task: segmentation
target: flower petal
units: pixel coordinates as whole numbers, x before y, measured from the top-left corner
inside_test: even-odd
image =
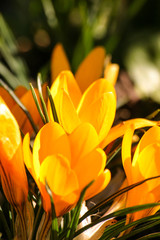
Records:
[[[109,170],[107,168],[103,173],[99,175],[95,182],[93,182],[93,184],[88,188],[86,192],[85,199],[86,200],[96,195],[105,189],[106,187],[109,183],[111,178],[111,174]]]
[[[30,141],[29,134],[26,134],[23,140],[23,149],[24,161],[27,168],[30,173],[34,179],[38,187],[42,197],[43,207],[46,212],[50,211],[51,207],[50,198],[47,192],[44,184],[42,184],[36,176],[36,173],[33,164],[33,157],[29,147]],[[38,169],[40,169],[40,165],[39,163]],[[37,163],[38,165],[38,162]]]
[[[33,147],[33,163],[37,179],[39,178],[40,168],[40,166],[45,158],[48,156],[56,154],[61,154],[68,159],[70,159],[71,158],[70,153],[70,148],[67,136],[63,129],[60,125],[55,122],[51,122],[49,123],[44,125],[44,127],[40,130],[35,139]]]
[[[119,66],[120,65],[116,64],[109,63],[106,67],[104,71],[104,78],[106,79],[114,85],[115,85],[116,82],[118,77],[119,70]]]
[[[103,141],[101,145],[104,147],[105,147],[110,143],[116,139],[122,136],[125,132],[128,127],[132,124],[135,130],[140,128],[152,126],[159,125],[160,123],[159,121],[152,121],[145,119],[141,118],[138,118],[134,119],[128,120],[117,125],[110,130],[108,135],[107,136]]]
[[[132,168],[131,159],[131,153],[132,139],[134,131],[134,129],[132,125],[131,124],[130,129],[129,127],[124,135],[122,143],[122,159],[123,167],[125,171],[127,178],[129,186],[131,184],[133,184]]]
[[[97,47],[90,52],[90,53],[84,60],[80,65],[75,75],[76,80],[82,92],[84,92],[92,82],[101,77],[103,69],[104,62],[105,56],[105,52],[104,48],[100,47]]]
[[[105,153],[102,149],[98,148],[96,149],[95,149],[88,154],[81,158],[79,160],[73,168],[77,176],[79,183],[79,189],[81,192],[83,188],[92,181],[97,179],[97,178],[104,170],[106,161],[106,157]]]
[[[57,44],[53,50],[51,58],[51,76],[52,82],[54,81],[61,71],[68,70],[70,70],[70,65],[69,63],[63,47],[61,44]]]
[[[138,157],[138,156],[143,149],[147,146],[154,143],[160,143],[160,127],[156,126],[155,126],[151,128],[147,131],[146,132],[141,139],[138,145],[134,154],[134,159],[133,157],[132,165],[134,166]]]
[[[48,156],[41,165],[40,172],[40,180],[45,186],[45,182],[46,180],[52,192],[56,195],[62,196],[66,196],[71,193],[78,189],[79,186],[76,174],[75,173],[70,167],[70,163],[67,158],[59,154],[57,155]]]
[[[71,164],[72,168],[81,160],[78,160],[82,158],[98,146],[99,142],[98,136],[94,128],[91,124],[87,123],[82,123],[68,136],[70,144],[71,150],[71,156],[72,160]]]
[[[81,92],[73,75],[70,71],[64,71],[60,73],[52,85],[50,90],[56,106],[58,109],[59,105],[59,94],[62,88],[68,93],[76,109],[76,106],[77,108],[79,102],[81,98]]]
[[[61,96],[59,110],[59,120],[61,124],[67,133],[71,133],[80,123],[80,120],[78,116],[75,108],[70,98],[70,97],[65,90],[62,90],[61,92]]]

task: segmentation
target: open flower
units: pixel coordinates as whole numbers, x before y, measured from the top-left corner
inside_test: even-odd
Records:
[[[25,164],[35,180],[38,186],[42,196],[43,206],[46,211],[50,211],[50,200],[45,188],[46,180],[51,190],[55,207],[57,216],[61,216],[75,206],[78,199],[83,188],[93,180],[95,180],[93,184],[88,189],[86,192],[85,199],[89,198],[101,191],[106,187],[110,180],[110,172],[107,168],[105,171],[106,156],[103,150],[98,147],[99,139],[98,141],[98,136],[93,126],[88,123],[81,123],[70,135],[66,134],[62,127],[58,124],[54,122],[48,123],[40,130],[35,139],[33,147],[33,155],[29,148],[29,134],[26,135],[23,142],[24,156]]]
[[[151,177],[154,177],[160,175],[160,163],[159,159],[160,153],[160,127],[156,126],[149,129],[143,136],[137,146],[132,161],[131,158],[131,149],[132,139],[134,131],[132,125],[128,129],[124,136],[122,146],[122,156],[123,166],[126,174],[127,180],[129,185],[133,184]],[[159,192],[160,184],[159,178],[155,178],[157,179],[150,180],[135,188],[134,188],[127,193],[126,207],[129,207],[144,204],[157,202],[160,200],[160,196]],[[136,212],[127,216],[127,223],[155,213],[160,207],[156,208],[148,209],[142,211]]]
[[[73,75],[70,71],[63,71],[59,75],[52,85],[51,89],[51,93],[54,100],[60,124],[63,126],[66,132],[70,133],[82,122],[88,122],[93,125],[96,130],[99,137],[99,142],[101,142],[107,135],[113,123],[115,115],[116,107],[116,97],[115,90],[113,86],[110,82],[103,78],[95,81],[89,86],[83,94],[82,93]],[[50,119],[53,119],[52,112],[49,104],[48,108]]]
[[[22,148],[22,144],[20,132],[19,127],[14,117],[1,97],[0,98],[0,176],[3,190],[5,195],[7,199],[14,207],[21,206],[27,198],[28,192],[28,186],[24,163],[23,159]]]
[[[26,134],[28,131],[31,135],[33,133],[33,129],[31,124],[23,110],[20,107],[14,100],[6,90],[2,87],[0,87],[0,94],[5,101],[10,110],[16,119],[23,133]],[[18,86],[14,91],[14,92],[29,112],[34,122],[39,128],[42,127],[43,124],[39,114],[35,103],[33,98],[31,90],[27,90],[25,87],[21,86]],[[35,89],[36,94],[38,99],[39,99],[38,91],[39,90]]]
[[[106,55],[105,50],[103,47],[95,47],[82,62],[79,67],[76,73],[75,74],[75,78],[79,86],[82,93],[88,88],[90,84],[104,75],[104,78],[111,82],[113,85],[116,83],[119,71],[119,66],[118,64],[114,64],[110,62],[109,57],[107,58],[105,69],[104,68]],[[57,44],[53,50],[51,60],[51,74],[52,84],[54,81],[60,73],[62,71],[67,70],[71,70],[71,68],[68,60],[62,45],[61,44]]]

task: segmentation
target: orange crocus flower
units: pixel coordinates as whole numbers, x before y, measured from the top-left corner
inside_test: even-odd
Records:
[[[160,163],[159,159],[160,153],[160,127],[156,126],[152,127],[144,134],[137,146],[132,160],[131,159],[131,152],[132,138],[134,133],[134,129],[132,125],[131,125],[126,132],[123,139],[122,146],[122,160],[128,183],[130,185],[148,178],[158,176],[160,175]],[[150,203],[159,202],[160,196],[159,192],[160,184],[159,178],[155,178],[157,179],[150,180],[135,188],[134,188],[127,193],[126,203],[126,207],[129,207],[144,204]],[[136,212],[127,216],[127,223],[133,221],[137,220],[143,217],[154,214],[159,208],[156,207],[154,208]]]
[[[51,92],[56,108],[60,124],[63,126],[66,132],[70,133],[82,122],[88,122],[92,124],[96,130],[98,134],[99,138],[99,142],[101,143],[107,135],[113,123],[115,115],[116,107],[116,97],[115,90],[113,86],[110,82],[103,78],[97,80],[92,83],[86,90],[83,95],[73,75],[70,71],[65,71],[60,73],[56,80],[54,82],[51,87]],[[53,120],[52,112],[49,104],[48,110],[49,114],[51,120]]]
[[[119,71],[119,66],[120,65],[111,63],[108,58],[106,62],[108,63],[106,65],[104,69],[106,54],[105,49],[99,46],[94,48],[82,62],[79,67],[75,74],[75,78],[79,86],[82,93],[96,80],[103,76],[104,74],[104,78],[111,82],[113,85],[116,83]],[[63,47],[61,44],[57,44],[53,50],[51,58],[51,74],[52,84],[54,81],[60,73],[61,72],[65,70],[71,70],[71,68],[67,57]]]
[[[12,204],[15,208],[22,205],[26,199],[28,194],[28,185],[23,158],[22,149],[22,144],[20,132],[18,124],[14,117],[1,97],[0,98],[0,176],[3,190],[8,202]]]
[[[23,111],[10,95],[3,87],[0,87],[0,95],[5,101],[7,105],[16,119],[23,133],[26,134],[28,131],[31,135],[33,133],[33,129],[31,124],[26,115]],[[27,109],[29,112],[35,124],[38,128],[41,128],[43,126],[42,119],[41,119],[39,114],[35,103],[32,95],[31,90],[27,90],[25,87],[21,86],[19,86],[13,91]],[[36,94],[39,101],[39,99],[38,91],[36,88],[35,90]]]
[[[93,180],[96,181],[86,190],[85,200],[95,195],[101,191],[106,187],[110,180],[111,175],[108,169],[105,170],[106,156],[103,150],[98,147],[99,141],[98,136],[93,126],[88,123],[81,123],[70,135],[66,134],[63,128],[57,122],[50,122],[43,126],[37,135],[34,142],[33,149],[33,155],[31,152],[29,146],[29,133],[24,137],[23,146],[25,164],[35,180],[38,186],[42,196],[43,206],[46,212],[50,210],[50,199],[45,189],[46,180],[51,190],[57,216],[61,216],[74,207],[78,199],[83,188]]]

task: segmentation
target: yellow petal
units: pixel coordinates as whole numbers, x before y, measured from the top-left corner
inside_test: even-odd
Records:
[[[109,63],[106,67],[104,71],[104,78],[106,79],[114,85],[115,85],[116,82],[118,77],[119,70],[119,66],[120,65],[116,64]]]
[[[57,195],[61,196],[65,196],[73,192],[78,189],[79,186],[76,174],[75,173],[70,167],[70,163],[68,159],[63,156],[59,154],[57,155],[48,156],[41,165],[40,172],[40,180],[45,186],[45,182],[46,180],[52,192]]]
[[[150,144],[156,143],[160,143],[160,127],[156,126],[155,126],[151,128],[144,134],[139,143],[134,154],[134,156],[132,164],[134,166],[137,159],[139,155],[139,154],[144,148]]]
[[[137,161],[134,161],[133,170],[134,181],[136,182],[145,179],[156,176],[160,175],[160,163],[159,159],[160,153],[160,143],[154,143],[145,147],[140,153],[137,159]],[[145,184],[147,184],[149,189],[147,190],[151,191],[151,189],[155,188],[157,183],[158,185],[159,183],[159,178],[152,180],[146,182]]]
[[[85,111],[87,112],[81,112],[81,114],[79,114],[79,117],[82,122],[88,122],[93,125],[96,130],[98,135],[99,135],[99,139],[100,145],[103,140],[107,135],[113,123],[115,115],[116,105],[115,98],[113,94],[111,93],[104,93],[99,99],[88,106],[88,110]]]
[[[59,120],[61,124],[67,133],[71,133],[80,123],[80,120],[78,116],[75,108],[70,98],[70,97],[65,90],[62,90],[61,92],[61,96],[59,110]]]
[[[21,139],[19,127],[17,123],[17,122],[12,114],[1,97],[0,98],[0,127],[1,125],[0,132],[0,150],[2,159],[6,157],[9,161],[12,158],[21,142]]]
[[[22,202],[24,202],[27,197],[28,193],[28,186],[26,174],[24,165],[22,152],[21,137],[19,127],[14,117],[11,113],[10,111],[1,97],[0,98],[0,153],[1,151],[0,158],[0,172],[3,189],[6,196],[11,204],[18,205],[22,204]]]
[[[61,44],[57,44],[53,50],[51,58],[51,76],[52,82],[54,81],[61,71],[68,70],[70,70],[70,66],[66,55],[63,47]]]
[[[125,121],[117,125],[110,130],[108,135],[107,136],[103,141],[101,145],[104,147],[105,147],[110,143],[116,139],[124,135],[125,132],[128,127],[132,124],[135,130],[140,128],[152,126],[159,125],[160,123],[159,121],[151,121],[146,119],[140,118],[136,118],[138,119],[133,119]]]
[[[85,196],[85,200],[86,200],[96,195],[105,189],[106,187],[109,183],[111,178],[111,174],[109,170],[107,168],[103,173],[99,175],[95,182],[87,189]]]
[[[81,113],[82,112],[87,110],[89,105],[94,102],[98,99],[105,93],[111,93],[116,97],[115,89],[114,88],[110,82],[103,78],[97,80],[88,87],[84,93],[81,99],[78,107],[77,110],[77,111],[80,115]]]
[[[131,184],[133,184],[132,168],[131,159],[131,155],[132,139],[134,131],[134,129],[132,125],[127,129],[127,130],[123,138],[122,147],[122,161],[125,172],[127,177],[128,182],[129,186]]]
[[[29,147],[30,141],[29,134],[26,134],[23,140],[23,149],[24,161],[27,168],[30,173],[34,179],[38,187],[41,194],[42,198],[43,207],[46,212],[50,211],[51,207],[50,198],[47,192],[44,184],[42,184],[36,176],[35,170],[33,164],[33,157]],[[40,167],[40,163],[38,168],[39,169]],[[37,163],[38,165],[38,162]]]
[[[81,159],[90,152],[97,147],[99,143],[98,136],[95,130],[91,124],[87,123],[82,123],[68,136],[70,144],[71,150],[72,161],[71,164],[72,168],[74,168],[74,166],[81,163],[80,159]]]
[[[76,80],[82,92],[84,92],[92,82],[101,77],[103,69],[104,62],[105,56],[105,52],[104,48],[100,47],[96,47],[96,48],[91,51],[91,52],[80,65],[75,75]]]
[[[81,192],[83,188],[92,181],[97,179],[98,176],[104,171],[106,160],[106,156],[103,150],[99,149],[96,149],[92,151],[84,157],[82,157],[76,165],[75,164],[74,170],[77,176],[79,183],[79,189]],[[85,168],[85,172],[84,170]]]
[[[39,178],[40,169],[40,165],[46,157],[52,155],[57,154],[61,154],[67,158],[68,159],[70,159],[71,158],[70,153],[70,148],[67,136],[63,129],[60,125],[55,122],[51,122],[49,123],[44,125],[39,132],[36,137],[34,142],[33,149],[33,163],[37,179]]]
[[[28,133],[27,133],[24,138],[23,141],[23,150],[24,162],[29,172],[30,172],[34,179],[36,178],[36,177],[33,165],[33,158],[30,148],[30,138]]]
[[[81,92],[73,75],[70,71],[64,71],[60,73],[54,82],[51,87],[51,93],[56,105],[58,105],[57,101],[59,101],[60,100],[56,99],[59,93],[62,88],[68,93],[75,107],[77,107],[79,102],[81,98]]]

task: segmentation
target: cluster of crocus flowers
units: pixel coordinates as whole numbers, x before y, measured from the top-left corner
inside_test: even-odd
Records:
[[[126,183],[130,185],[146,179],[160,175],[160,164],[159,160],[160,146],[160,131],[159,122],[142,119],[131,119],[116,126],[112,127],[116,112],[116,95],[114,85],[118,76],[119,66],[109,62],[104,70],[104,62],[106,55],[104,49],[100,47],[95,48],[80,65],[75,75],[73,75],[66,55],[62,47],[59,43],[53,51],[51,62],[52,83],[50,90],[53,102],[46,99],[46,91],[44,94],[46,106],[45,107],[47,120],[42,122],[30,90],[20,87],[15,90],[16,95],[28,110],[39,129],[32,144],[30,144],[30,136],[33,136],[33,129],[27,117],[19,106],[4,89],[0,88],[0,95],[6,100],[6,104],[0,96],[0,174],[3,190],[8,202],[12,204],[15,208],[23,206],[28,194],[28,186],[24,163],[34,179],[41,195],[43,208],[46,214],[50,218],[52,210],[51,197],[52,197],[57,217],[61,217],[75,207],[83,190],[88,184],[93,183],[87,189],[84,196],[84,201],[96,195],[107,187],[111,179],[111,172],[106,167],[107,156],[103,149],[109,144],[118,138],[124,135],[122,146],[122,161],[126,176]],[[142,204],[149,203],[158,202],[160,197],[159,190],[159,179],[155,178],[140,185],[127,192],[126,203],[126,207],[130,207]],[[151,127],[143,136],[137,146],[133,156],[133,160],[131,160],[132,138],[136,129],[146,127]],[[155,213],[160,207],[153,208],[127,215],[126,224],[130,222]],[[39,225],[44,227],[40,233],[40,240],[44,237],[49,230],[44,228],[50,226],[50,222],[45,224],[43,222]],[[97,227],[103,229],[108,225],[105,221]],[[22,143],[19,127],[25,135]],[[53,105],[55,105],[57,119],[55,122],[54,114]],[[35,92],[39,101],[38,91],[36,88]],[[46,188],[48,186],[51,194],[49,194]],[[96,232],[94,236],[101,236]],[[34,239],[34,229],[32,238]],[[117,205],[114,209],[118,209]]]
[[[131,156],[132,140],[134,132],[134,129],[132,125],[130,125],[125,134],[123,139],[122,146],[122,161],[124,169],[126,174],[128,185],[131,185],[149,178],[160,176],[160,163],[159,159],[160,153],[160,127],[156,126],[149,129],[143,136],[139,142],[134,153],[133,158]],[[156,179],[149,180],[127,192],[126,207],[130,207],[143,204],[159,202],[160,196],[159,191],[160,185],[159,178],[154,178]],[[127,216],[126,222],[128,223],[153,214],[159,209],[159,206],[151,209],[148,209],[141,211],[136,212]]]
[[[80,124],[69,136],[58,123],[50,122],[41,128],[35,139],[33,147],[33,155],[30,151],[29,146],[29,135],[27,134],[24,139],[23,146],[25,164],[35,180],[41,192],[45,212],[50,211],[50,200],[45,189],[46,181],[49,186],[52,193],[54,203],[57,216],[61,216],[74,207],[79,197],[81,192],[85,186],[94,180],[94,183],[90,186],[86,192],[85,199],[89,198],[101,191],[106,187],[110,180],[111,175],[108,169],[105,170],[106,156],[103,150],[98,147],[99,143],[98,135],[92,125],[85,123]]]

